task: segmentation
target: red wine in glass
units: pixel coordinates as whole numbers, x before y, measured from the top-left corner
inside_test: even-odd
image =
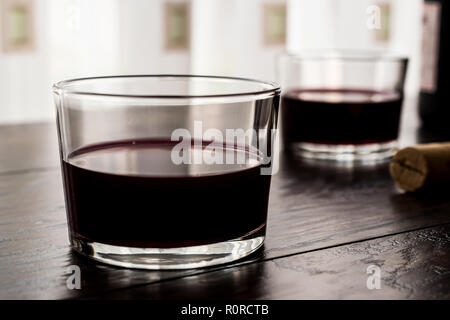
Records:
[[[260,174],[261,163],[254,157],[248,157],[249,151],[242,148],[223,148],[218,151],[225,157],[230,154],[246,153],[245,163],[237,164],[174,164],[171,160],[172,149],[179,142],[166,139],[142,139],[136,140],[116,141],[84,147],[73,152],[69,156],[62,164],[66,195],[69,226],[72,237],[88,242],[95,242],[112,245],[145,248],[158,248],[181,247],[206,244],[235,239],[249,235],[264,235],[267,216],[268,196],[270,185],[270,176]],[[204,145],[197,146],[192,142],[192,152],[204,152]]]
[[[287,145],[298,143],[306,143],[326,145],[363,145],[395,141],[398,136],[399,125],[402,101],[402,96],[399,92],[347,89],[295,89],[287,92],[282,98],[283,140]]]

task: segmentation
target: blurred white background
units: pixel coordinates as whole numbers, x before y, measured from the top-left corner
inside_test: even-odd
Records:
[[[422,0],[197,0],[0,0],[12,3],[28,2],[32,11],[30,22],[18,17],[11,21],[5,14],[1,15],[0,28],[5,28],[6,23],[15,23],[20,30],[20,24],[30,24],[34,44],[32,49],[15,51],[0,49],[0,123],[12,123],[53,120],[54,114],[51,85],[60,80],[71,78],[105,75],[132,74],[184,73],[241,76],[276,81],[275,58],[277,54],[286,50],[295,51],[318,48],[382,49],[397,51],[410,57],[406,90],[408,95],[415,95],[418,89],[421,32]],[[168,8],[174,4],[187,3],[188,17],[172,16]],[[373,17],[372,5],[381,8],[381,28],[367,27]],[[170,44],[170,39],[182,42]],[[187,47],[183,45],[183,41],[188,41]]]

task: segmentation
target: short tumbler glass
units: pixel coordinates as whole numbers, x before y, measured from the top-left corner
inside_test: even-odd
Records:
[[[282,54],[278,61],[279,81],[283,89],[281,108],[281,127],[283,138],[283,147],[300,156],[305,158],[353,161],[379,160],[391,157],[396,148],[403,97],[403,89],[407,65],[407,58],[396,55],[376,52],[319,50],[295,54]]]
[[[274,145],[280,92],[280,88],[272,83],[240,78],[179,75],[144,75],[77,79],[59,82],[53,88],[57,111],[57,120],[62,170],[70,240],[72,248],[78,252],[102,262],[123,267],[151,269],[179,269],[201,267],[229,262],[246,256],[258,249],[263,243],[265,235],[270,182],[274,168]]]

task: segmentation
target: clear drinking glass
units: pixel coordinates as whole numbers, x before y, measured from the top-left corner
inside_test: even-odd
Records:
[[[401,56],[371,52],[327,51],[320,50],[301,54],[282,54],[278,61],[279,81],[283,89],[281,108],[281,127],[283,138],[283,147],[302,157],[317,159],[348,160],[353,161],[380,160],[391,156],[396,149],[403,96],[403,89],[407,66],[407,58]]]
[[[273,145],[275,137],[280,90],[276,84],[247,79],[205,76],[161,75],[87,78],[59,82],[54,87],[62,171],[71,246],[78,252],[100,261],[118,266],[151,269],[175,269],[201,267],[232,261],[252,253],[264,243],[269,192],[273,160]]]

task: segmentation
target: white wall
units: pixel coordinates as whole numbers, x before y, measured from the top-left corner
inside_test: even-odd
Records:
[[[52,83],[63,79],[88,76],[118,74],[171,73],[220,74],[275,80],[275,55],[284,50],[283,46],[266,47],[263,42],[263,3],[283,1],[280,0],[191,0],[192,12],[191,51],[169,51],[164,50],[164,0],[35,0],[37,47],[34,52],[21,54],[5,54],[0,52],[0,123],[47,120],[54,120],[54,111],[51,89]],[[409,94],[418,92],[421,13],[422,0],[286,0],[288,5],[287,47],[291,50],[338,47],[361,48],[383,47],[405,53],[411,57],[406,90]],[[385,44],[374,43],[371,30],[366,29],[366,6],[381,1],[389,1],[392,6],[391,40]]]
[[[117,36],[119,30],[118,23],[118,5],[117,0],[44,0],[50,2],[50,27],[48,32],[50,36],[51,80],[56,81],[69,78],[115,74],[118,70],[117,66],[119,42]]]
[[[165,51],[164,46],[164,3],[167,1],[161,0],[118,0],[119,5],[118,10],[118,22],[119,30],[117,35],[119,44],[118,52],[119,54],[119,69],[121,74],[178,73],[189,73],[190,69],[190,57],[189,52],[183,51]]]
[[[50,62],[49,49],[49,36],[47,30],[49,26],[49,5],[48,1],[34,1],[35,11],[35,20],[36,50],[30,53],[25,52],[16,54],[8,53],[3,53],[0,48],[0,122],[38,121],[42,119],[47,119],[52,114],[48,111],[52,103],[49,85]]]
[[[340,0],[317,0],[313,1],[299,0],[288,0],[288,4],[287,21],[288,25],[287,32],[287,50],[294,52],[306,49],[327,49],[336,45],[334,40],[335,32],[335,20],[332,8],[334,2]]]
[[[422,26],[423,2],[422,0],[395,0],[393,3],[394,18],[393,20],[391,45],[393,50],[403,52],[409,56],[409,61],[407,79],[405,90],[409,95],[417,94],[420,88],[420,71]]]
[[[35,8],[35,21],[36,49],[28,53],[0,53],[0,123],[8,123],[52,120],[54,116],[54,108],[51,88],[52,84],[59,80],[78,77],[117,73],[118,45],[117,36],[117,18],[118,14],[116,0],[39,0],[34,2]]]
[[[424,0],[317,0],[313,1],[303,0],[289,0],[288,23],[288,50],[295,52],[307,49],[333,48],[366,50],[375,49],[385,49],[408,56],[410,59],[405,90],[409,94],[417,93],[419,81],[422,4]],[[375,41],[375,30],[368,28],[366,23],[370,16],[366,11],[370,5],[389,3],[391,7],[391,16],[390,37],[389,41],[384,43]]]
[[[215,0],[194,0],[193,32],[192,59],[192,73],[238,76],[263,79],[272,81],[276,81],[275,56],[286,49],[283,45],[265,46],[263,36],[263,4],[282,2],[275,0],[229,0],[225,1]]]

